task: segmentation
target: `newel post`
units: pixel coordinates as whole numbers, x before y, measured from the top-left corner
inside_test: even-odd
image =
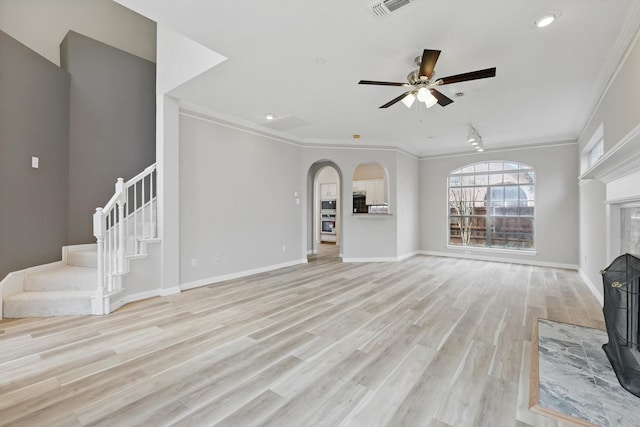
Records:
[[[93,215],[93,232],[97,242],[97,266],[98,286],[96,292],[96,298],[95,303],[92,308],[93,314],[104,314],[104,274],[104,235],[105,229],[103,221],[102,208],[98,207]]]
[[[117,223],[118,230],[117,255],[117,269],[118,273],[124,273],[125,247],[125,226],[126,228],[125,219],[125,205],[127,201],[126,192],[123,178],[118,178],[115,187],[115,192],[118,196],[117,198],[118,214]]]

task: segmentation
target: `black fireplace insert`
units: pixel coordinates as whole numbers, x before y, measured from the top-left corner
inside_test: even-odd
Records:
[[[609,342],[602,346],[621,385],[628,391],[636,396],[640,397],[640,332],[639,328],[640,316],[640,291],[639,287],[640,277],[640,258],[630,254],[625,254],[616,258],[609,267],[602,271],[604,291],[604,305],[603,310]]]

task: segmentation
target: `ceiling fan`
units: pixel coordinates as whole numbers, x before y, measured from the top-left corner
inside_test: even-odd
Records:
[[[496,67],[489,68],[441,78],[435,80],[434,68],[441,51],[437,50],[424,49],[422,56],[416,57],[416,63],[420,68],[411,72],[407,77],[408,83],[402,83],[366,80],[360,80],[359,84],[391,86],[396,86],[413,87],[408,91],[379,107],[380,108],[388,108],[401,100],[409,108],[416,98],[430,107],[437,103],[443,107],[450,104],[454,101],[434,88],[443,85],[473,80],[495,77],[496,73]]]

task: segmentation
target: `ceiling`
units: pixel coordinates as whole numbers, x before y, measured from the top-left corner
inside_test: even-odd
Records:
[[[217,113],[261,126],[266,123],[265,113],[273,113],[277,119],[268,124],[301,143],[344,146],[397,147],[418,157],[472,151],[466,140],[468,124],[472,124],[482,136],[487,151],[508,147],[540,145],[577,140],[640,23],[639,0],[574,0],[570,1],[520,0],[418,0],[380,19],[367,9],[372,0],[248,0],[224,1],[182,0],[117,0],[124,5],[187,36],[229,59],[175,90],[173,95]],[[443,86],[439,89],[456,102],[445,107],[407,109],[401,102],[387,109],[377,108],[408,89],[400,87],[358,85],[359,79],[406,82],[406,75],[416,67],[413,59],[426,48],[442,51],[435,69],[436,78],[497,66],[497,77]],[[550,26],[539,30],[533,25],[534,19],[552,9],[561,16]]]

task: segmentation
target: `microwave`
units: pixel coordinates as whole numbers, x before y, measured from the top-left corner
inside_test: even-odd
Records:
[[[336,200],[334,199],[330,200],[321,200],[321,210],[336,210]]]

